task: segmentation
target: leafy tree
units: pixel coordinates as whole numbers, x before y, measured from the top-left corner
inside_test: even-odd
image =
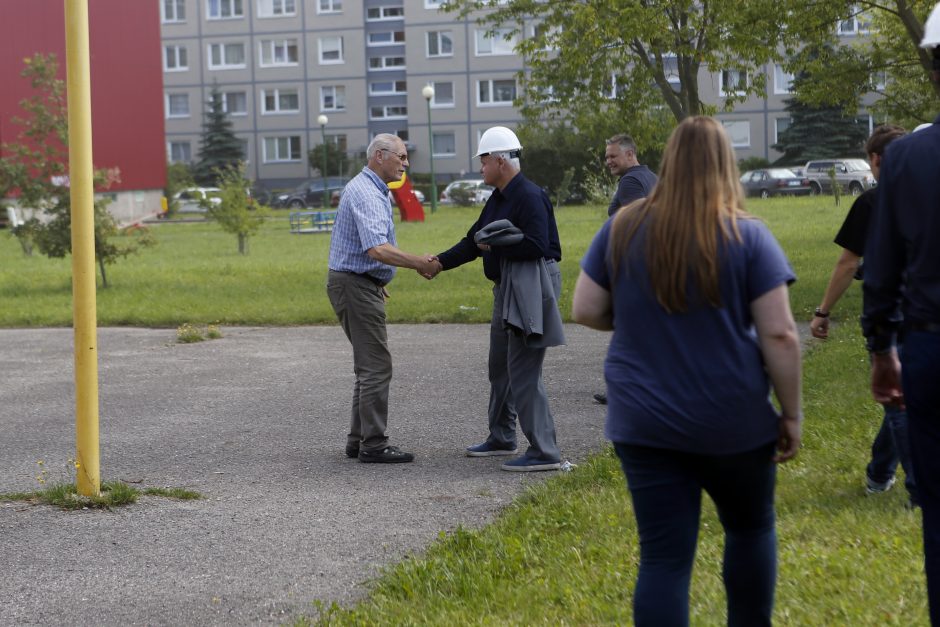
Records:
[[[16,142],[3,145],[5,155],[0,161],[0,198],[15,190],[19,192],[19,205],[42,211],[46,219],[32,218],[13,230],[28,255],[34,242],[42,254],[59,259],[71,253],[71,200],[66,178],[68,158],[68,130],[64,80],[57,78],[58,63],[54,54],[38,54],[26,59],[21,75],[29,81],[35,93],[19,103],[28,117],[13,119],[22,129]],[[94,204],[94,236],[95,252],[102,278],[103,288],[108,286],[105,266],[138,251],[139,247],[152,245],[154,241],[146,231],[139,231],[136,238],[117,245],[113,238],[120,233],[117,224],[106,208],[107,200],[99,197]],[[119,171],[115,168],[108,170],[95,170],[94,181],[96,189],[106,188],[119,180]]]
[[[203,129],[198,156],[198,160],[193,169],[194,178],[200,185],[219,186],[219,173],[231,167],[236,167],[244,159],[242,143],[234,134],[232,122],[223,108],[223,97],[218,85],[214,83],[204,118]]]
[[[630,123],[630,132],[641,147],[662,147],[671,126],[688,116],[713,113],[715,108],[702,102],[699,91],[700,70],[746,72],[751,80],[734,86],[723,104],[728,107],[752,94],[763,94],[765,85],[764,65],[786,58],[789,51],[817,38],[802,16],[811,8],[798,0],[710,0],[588,0],[581,2],[545,2],[537,0],[451,0],[446,7],[463,15],[484,9],[477,21],[491,30],[508,29],[511,34],[523,36],[515,49],[522,55],[525,69],[519,76],[524,92],[519,100],[527,120],[566,119],[580,129],[580,118],[598,114]],[[811,6],[815,18],[830,17],[830,30],[837,14],[834,6],[821,3]],[[663,129],[663,111],[671,115],[670,125]],[[538,24],[533,37],[522,26]]]
[[[803,86],[812,81],[809,75],[804,73],[795,79],[793,87],[798,97],[785,100],[785,109],[790,115],[790,126],[778,134],[778,142],[771,147],[784,155],[776,161],[782,165],[798,165],[812,159],[818,159],[855,156],[864,157],[863,145],[868,131],[867,125],[858,122],[855,116],[857,107],[852,103],[815,106],[802,103],[800,99]]]
[[[223,230],[236,235],[238,239],[238,250],[240,254],[248,254],[248,238],[255,234],[263,223],[266,213],[264,209],[253,204],[247,192],[251,183],[244,177],[244,167],[241,163],[225,168],[217,172],[220,190],[220,202],[216,204],[208,200],[203,201],[203,205],[206,209],[208,218],[219,223]]]
[[[793,58],[790,69],[804,69],[826,79],[805,85],[800,97],[807,104],[824,105],[856,100],[865,93],[874,92],[881,97],[869,108],[875,116],[911,128],[922,122],[932,121],[940,107],[940,86],[928,80],[931,64],[928,52],[918,47],[924,31],[923,24],[936,0],[916,0],[870,1],[842,3],[840,19],[857,19],[868,35],[842,45],[831,28],[825,35],[830,46],[826,54],[814,58],[809,50]]]
[[[177,193],[184,189],[197,186],[193,177],[192,170],[188,164],[180,162],[176,162],[167,164],[167,178],[164,193],[167,200],[167,212],[168,216],[174,215],[179,208],[179,202],[175,197]]]
[[[348,154],[338,145],[334,142],[326,142],[326,173],[321,172],[321,176],[345,176],[350,173],[351,161]],[[312,147],[308,152],[308,162],[311,168],[318,171],[322,171],[324,162],[323,144]]]

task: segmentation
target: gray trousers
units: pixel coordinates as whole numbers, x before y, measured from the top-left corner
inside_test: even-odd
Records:
[[[356,274],[331,270],[328,274],[327,291],[332,306],[344,331],[352,346],[355,381],[351,411],[350,429],[347,438],[347,444],[356,446],[365,451],[379,451],[388,446],[388,439],[386,435],[389,391],[392,374],[392,362],[387,340],[385,301],[382,288],[369,280]]]
[[[502,306],[499,286],[493,286],[494,305],[490,331],[490,342],[488,362],[489,379],[491,387],[489,405],[489,425],[490,435],[486,441],[500,447],[511,447],[516,441],[516,419],[530,444],[526,454],[531,457],[551,461],[560,461],[560,452],[557,446],[554,423],[542,379],[542,369],[546,348],[528,348],[524,343],[522,336],[504,328],[501,314]],[[561,286],[561,273],[556,263],[548,264],[556,299],[560,298]]]

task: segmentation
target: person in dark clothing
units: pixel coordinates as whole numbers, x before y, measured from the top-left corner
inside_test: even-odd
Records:
[[[502,470],[522,472],[559,469],[561,461],[553,421],[541,375],[546,348],[530,346],[522,335],[505,327],[502,314],[501,263],[504,258],[515,261],[545,259],[556,300],[560,297],[561,277],[557,262],[561,260],[561,248],[552,205],[546,193],[521,174],[519,160],[521,146],[513,131],[503,127],[494,127],[487,130],[480,139],[478,153],[484,182],[497,188],[484,206],[480,216],[458,243],[435,257],[439,271],[452,269],[481,257],[485,276],[494,282],[494,305],[491,326],[488,364],[491,389],[488,409],[490,433],[485,442],[467,447],[466,454],[472,457],[516,454],[516,423],[517,419],[530,445],[525,454],[503,464]],[[496,247],[476,243],[474,237],[480,229],[497,220],[507,219],[524,234],[518,244]]]
[[[618,185],[608,208],[608,215],[612,216],[620,208],[636,200],[647,197],[657,181],[657,177],[647,166],[639,164],[637,157],[637,148],[633,138],[626,134],[617,134],[606,141],[605,164],[613,175],[619,177]],[[592,396],[597,403],[606,405],[607,401],[606,393],[596,393]]]
[[[878,202],[872,214],[869,240],[866,249],[862,327],[872,355],[871,388],[876,402],[906,407],[913,469],[922,513],[926,579],[931,624],[940,626],[940,387],[937,382],[940,365],[940,255],[936,252],[940,238],[940,196],[937,192],[937,183],[940,179],[940,119],[938,115],[932,126],[895,141],[886,150],[881,168]],[[926,22],[921,47],[927,49],[932,57],[931,80],[940,83],[940,4],[936,4]],[[904,339],[904,349],[899,359],[896,343],[899,333]]]
[[[828,336],[830,312],[855,278],[861,278],[862,267],[861,262],[865,249],[871,212],[877,199],[877,188],[872,188],[862,193],[854,202],[834,241],[843,248],[831,276],[821,303],[816,309],[810,328],[814,337],[825,340]],[[885,404],[882,425],[871,447],[871,459],[866,469],[866,489],[868,493],[878,493],[888,491],[895,482],[896,469],[899,461],[905,472],[905,483],[909,496],[909,503],[912,507],[918,503],[915,483],[911,467],[906,414],[900,407]],[[875,179],[879,179],[882,156],[887,145],[905,134],[904,128],[894,125],[883,125],[876,128],[865,147]]]

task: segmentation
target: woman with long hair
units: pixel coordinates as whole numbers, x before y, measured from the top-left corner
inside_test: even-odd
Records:
[[[609,399],[605,433],[613,443],[627,480],[640,537],[640,565],[633,599],[635,624],[659,627],[690,624],[688,595],[697,539],[703,490],[713,499],[725,533],[723,571],[730,625],[770,625],[776,577],[776,540],[774,502],[775,464],[795,457],[802,437],[800,341],[789,306],[788,286],[795,278],[786,257],[765,225],[745,212],[734,151],[721,124],[708,116],[684,119],[673,132],[666,147],[657,184],[649,197],[620,209],[597,234],[585,256],[574,294],[573,319],[586,326],[614,332],[604,366]],[[771,385],[780,405],[779,413],[770,400]]]

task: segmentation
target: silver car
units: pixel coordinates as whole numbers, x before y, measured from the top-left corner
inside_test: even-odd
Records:
[[[864,160],[859,158],[849,158],[845,159],[828,159],[808,161],[804,168],[804,176],[809,179],[812,194],[831,193],[832,189],[830,170],[835,170],[835,178],[842,190],[853,195],[857,195],[877,185],[869,164]]]

